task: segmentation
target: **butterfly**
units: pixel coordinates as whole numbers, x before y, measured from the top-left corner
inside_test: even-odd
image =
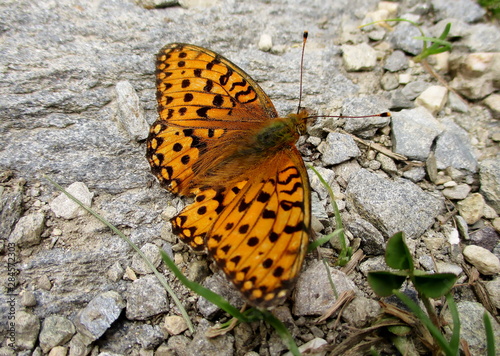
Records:
[[[280,118],[270,99],[256,82],[240,68],[219,54],[192,44],[173,43],[161,48],[156,61],[156,79],[159,119],[152,124],[147,141],[147,157],[153,173],[163,187],[178,195],[194,197],[194,201],[171,220],[173,233],[195,250],[205,250],[251,305],[262,308],[270,308],[283,303],[292,288],[303,263],[307,248],[311,226],[311,190],[305,165],[295,143],[305,131],[308,114],[305,110]]]

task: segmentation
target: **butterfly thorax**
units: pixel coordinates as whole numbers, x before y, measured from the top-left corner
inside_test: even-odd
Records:
[[[290,114],[284,118],[278,118],[267,121],[267,125],[260,129],[255,136],[255,143],[252,148],[253,149],[263,151],[271,150],[272,151],[281,149],[286,146],[289,146],[295,143],[301,135],[305,133],[306,125],[307,112],[303,110],[298,114]]]
[[[192,183],[192,187],[217,186],[230,182],[234,183],[235,179],[240,180],[248,173],[249,178],[260,172],[266,172],[262,164],[272,162],[271,158],[276,156],[291,148],[301,135],[305,133],[308,113],[304,110],[297,114],[291,114],[286,117],[267,120],[258,125],[251,131],[242,136],[232,136],[227,139],[218,140],[194,166],[196,177]],[[262,167],[258,170],[254,167]]]

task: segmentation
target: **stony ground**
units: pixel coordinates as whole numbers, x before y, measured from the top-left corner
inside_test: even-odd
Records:
[[[185,42],[207,47],[229,58],[255,79],[270,97],[281,115],[297,110],[302,31],[309,30],[304,67],[303,106],[316,115],[365,115],[391,111],[393,117],[360,119],[317,117],[297,144],[306,162],[317,168],[333,188],[351,247],[366,256],[354,261],[351,269],[335,267],[340,247],[335,239],[309,255],[290,300],[272,312],[286,324],[298,344],[328,352],[354,340],[343,354],[365,354],[372,344],[381,354],[397,354],[395,339],[385,330],[377,330],[355,340],[356,329],[372,326],[382,311],[379,301],[397,303],[393,298],[378,298],[365,281],[368,270],[385,269],[383,256],[386,240],[397,231],[404,231],[418,267],[429,272],[451,272],[460,276],[453,292],[462,319],[462,334],[474,356],[486,352],[481,318],[485,309],[498,317],[500,289],[499,235],[500,227],[500,56],[499,27],[473,0],[380,2],[371,1],[184,1],[182,6],[159,8],[124,0],[83,2],[64,0],[39,2],[5,1],[0,4],[0,185],[1,203],[0,230],[2,259],[0,297],[1,355],[98,355],[213,355],[280,355],[288,351],[272,328],[264,323],[241,324],[224,336],[208,340],[204,332],[215,323],[227,321],[229,317],[181,285],[159,259],[160,248],[168,253],[185,274],[241,306],[243,301],[205,256],[194,253],[176,239],[169,222],[187,203],[159,187],[144,156],[147,127],[156,120],[154,58],[160,47],[171,42]],[[189,330],[172,298],[129,245],[91,216],[68,202],[45,177],[54,179],[124,232],[153,262],[165,276],[191,317],[195,331]],[[423,49],[418,30],[407,23],[356,28],[377,19],[401,17],[420,23],[426,35],[439,36],[446,23],[451,23],[452,52],[428,58],[440,80],[414,59]],[[328,193],[311,171],[313,228],[317,237],[334,231],[335,224]],[[352,291],[357,298],[324,321],[317,320],[337,301],[320,257],[325,258],[338,293]],[[407,354],[432,354],[415,332],[405,336]],[[451,320],[443,300],[434,302],[445,320]],[[494,322],[497,339],[500,346],[500,326]],[[410,285],[404,292],[416,295]]]

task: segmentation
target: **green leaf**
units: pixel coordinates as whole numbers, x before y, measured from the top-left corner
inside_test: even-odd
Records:
[[[407,277],[405,274],[396,272],[380,271],[374,271],[368,273],[367,279],[370,286],[375,292],[378,295],[383,297],[388,296],[393,294],[393,290],[398,290],[406,279]]]
[[[444,295],[449,292],[457,280],[457,276],[451,273],[441,273],[437,274],[413,275],[413,283],[417,291],[423,295],[430,298],[438,298]]]
[[[414,268],[413,261],[411,254],[406,244],[404,232],[399,232],[395,234],[388,240],[386,250],[385,259],[388,266],[395,269],[408,270],[412,273]]]

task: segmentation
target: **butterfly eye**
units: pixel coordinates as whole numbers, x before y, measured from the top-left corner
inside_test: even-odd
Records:
[[[297,131],[301,136],[305,134],[306,132],[306,124],[307,123],[303,122],[299,124],[297,124],[296,129],[297,127]]]

